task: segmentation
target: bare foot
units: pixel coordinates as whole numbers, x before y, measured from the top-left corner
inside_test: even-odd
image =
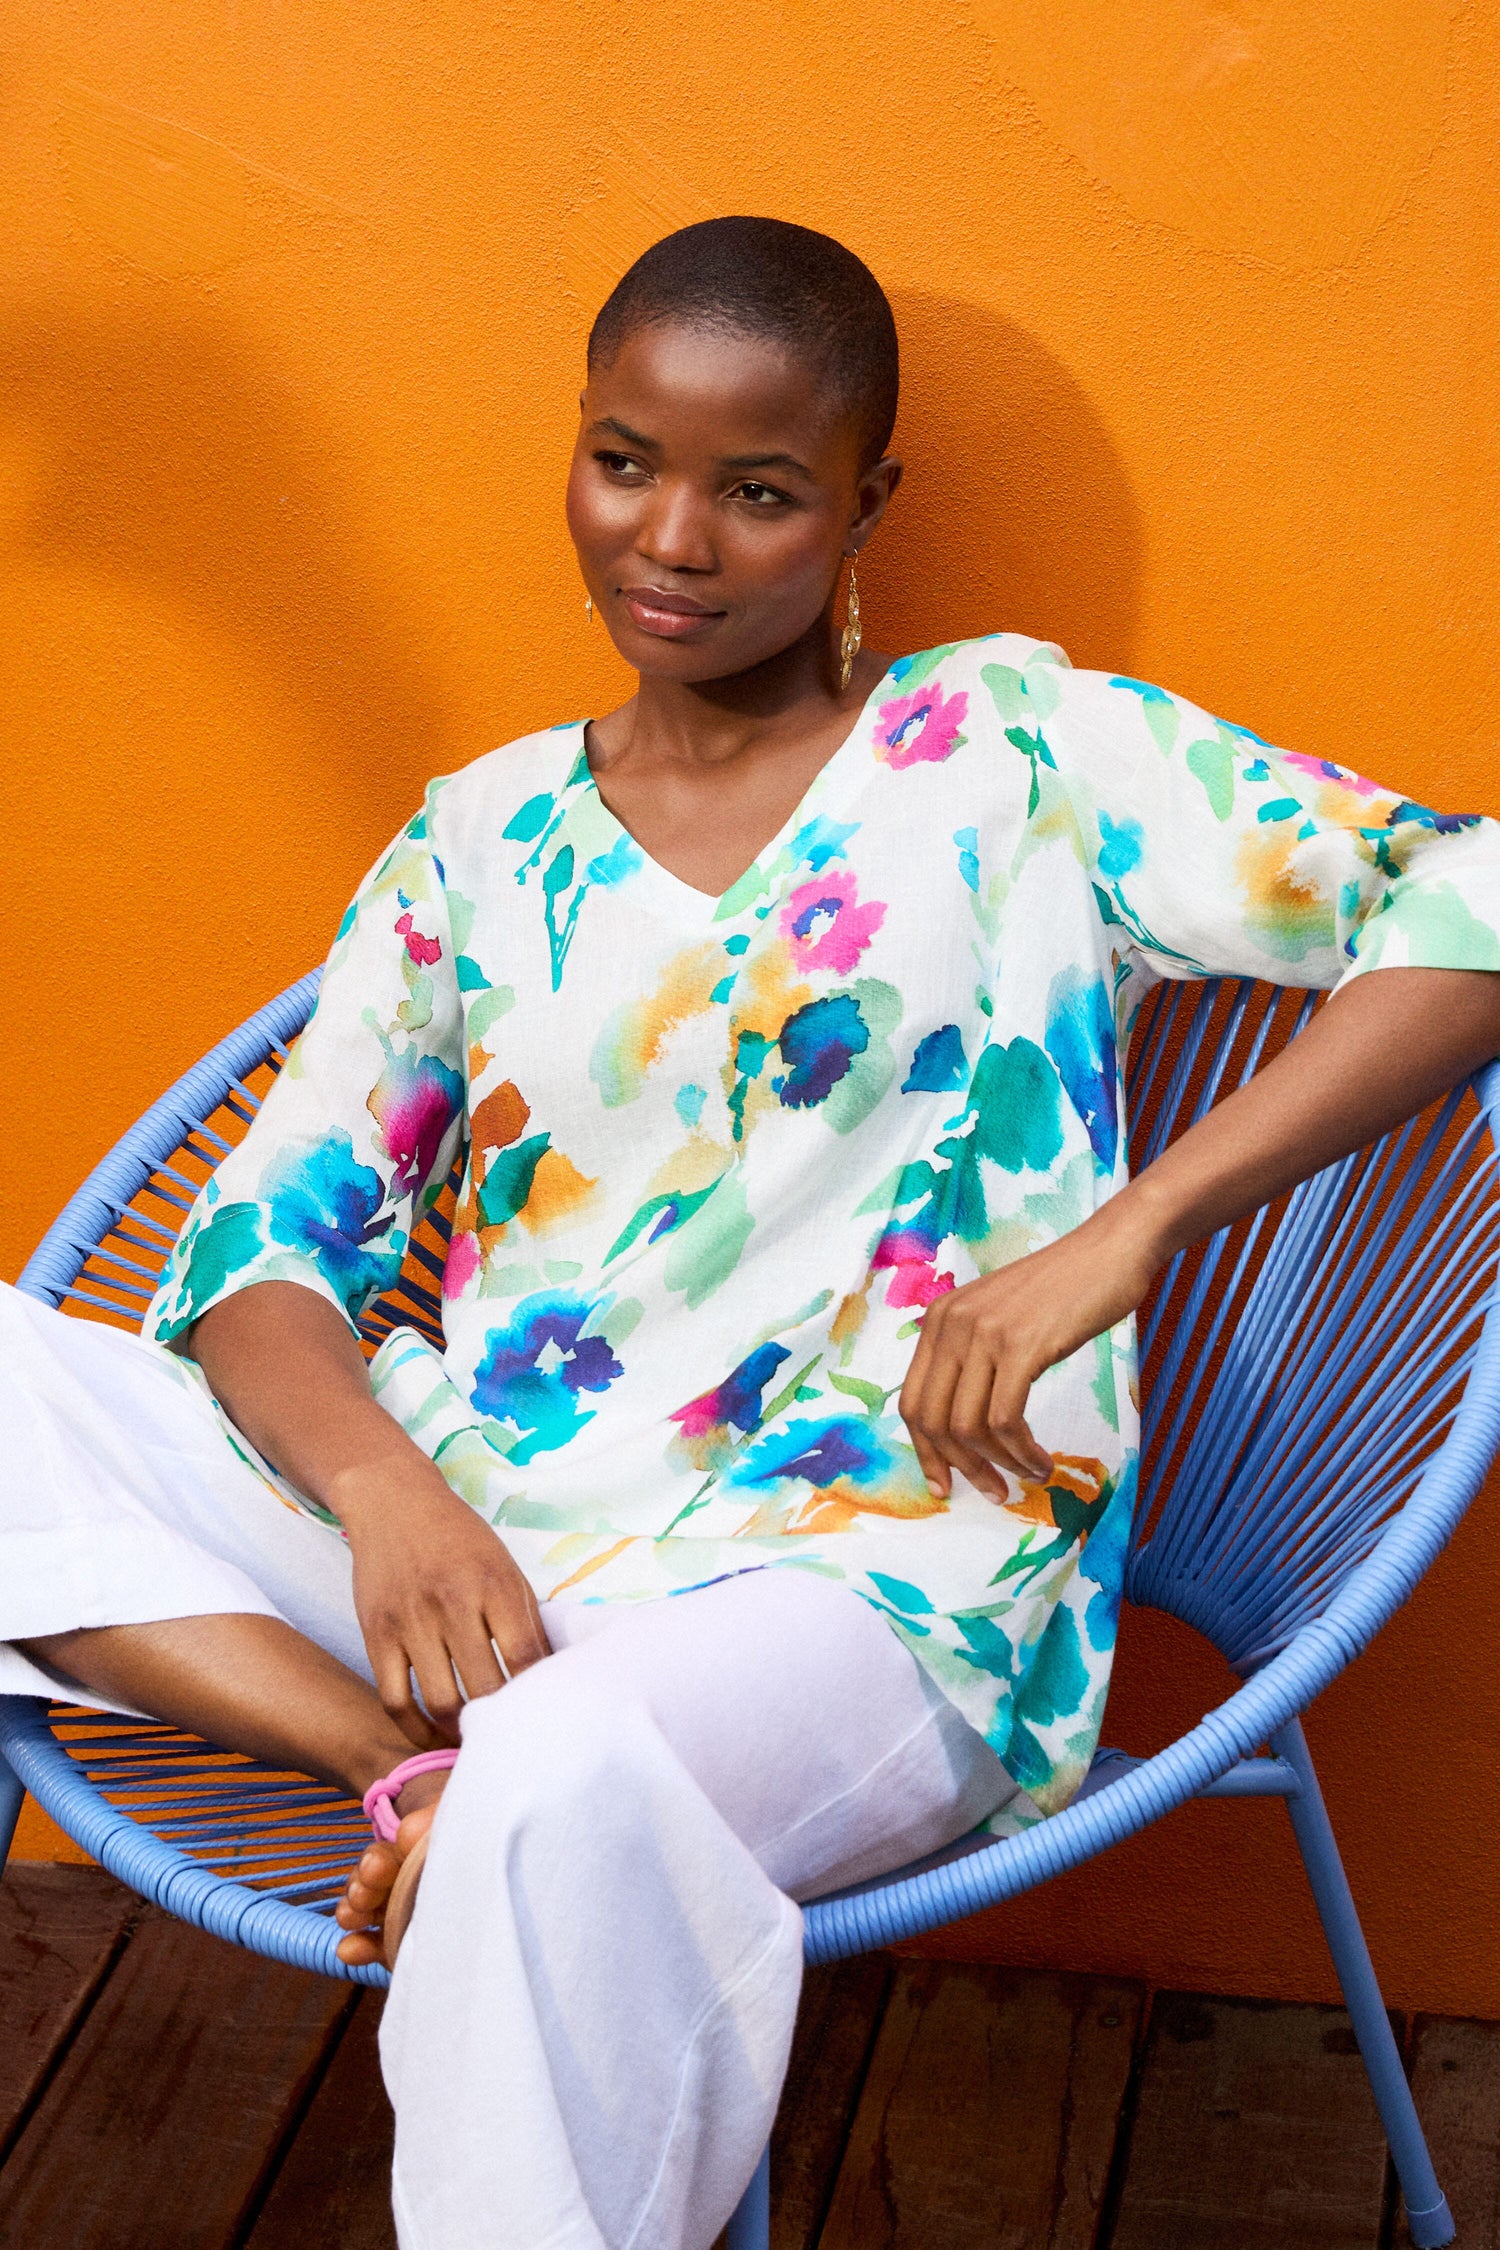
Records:
[[[400,1821],[394,1842],[375,1841],[367,1848],[350,1877],[333,1917],[346,1934],[337,1947],[338,1957],[349,1966],[392,1965],[385,1951],[384,1926],[387,1905],[401,1867],[418,1843],[430,1830],[438,1801],[449,1777],[445,1771],[416,1776],[395,1799]]]

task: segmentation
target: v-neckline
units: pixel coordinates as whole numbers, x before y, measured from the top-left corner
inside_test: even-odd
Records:
[[[588,760],[587,731],[592,719],[576,722],[576,770],[581,763],[580,793],[591,793],[599,810],[641,858],[633,889],[642,890],[675,912],[707,924],[731,918],[737,910],[733,902],[743,893],[745,905],[761,897],[766,884],[750,889],[751,878],[771,864],[785,844],[819,810],[831,791],[833,781],[853,760],[872,727],[877,704],[891,693],[898,659],[881,676],[858,711],[848,732],[815,773],[790,815],[730,886],[718,894],[709,894],[686,882],[653,856],[605,801]]]

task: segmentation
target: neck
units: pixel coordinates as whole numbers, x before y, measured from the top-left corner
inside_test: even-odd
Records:
[[[723,765],[786,736],[801,736],[863,699],[871,683],[868,662],[857,666],[846,695],[839,694],[833,664],[829,615],[823,615],[797,642],[746,672],[695,684],[641,674],[635,698],[613,717],[618,724],[607,727],[606,756],[622,756],[648,742],[655,756],[703,766]]]

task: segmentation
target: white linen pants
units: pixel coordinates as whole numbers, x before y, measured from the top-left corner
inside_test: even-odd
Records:
[[[861,1598],[809,1572],[762,1569],[646,1605],[542,1604],[554,1656],[463,1712],[463,1749],[435,1820],[432,1847],[381,2029],[382,2061],[397,2120],[393,2196],[403,2250],[707,2250],[747,2184],[777,2108],[801,1982],[801,1899],[862,1880],[941,1848],[1016,1793],[1003,1765],[928,1682],[903,1644]],[[350,1554],[338,1535],[285,1507],[230,1446],[203,1394],[167,1356],[111,1329],[54,1314],[0,1287],[0,1643],[86,1626],[241,1611],[281,1616],[368,1678],[350,1591]],[[0,1692],[47,1692],[58,1685],[10,1646],[0,1646]]]

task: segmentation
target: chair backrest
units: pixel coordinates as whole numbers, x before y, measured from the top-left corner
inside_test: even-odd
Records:
[[[198,1191],[226,1154],[243,1137],[312,1011],[322,972],[312,971],[259,1011],[175,1083],[110,1151],[54,1222],[19,1276],[18,1286],[55,1306],[78,1305],[116,1325],[138,1330]],[[416,1228],[397,1284],[368,1306],[359,1326],[369,1352],[396,1326],[414,1327],[441,1346],[441,1285],[460,1167],[456,1165],[442,1195]]]
[[[1429,1113],[1307,1182],[1285,1200],[1172,1262],[1146,1309],[1142,1325],[1143,1499],[1126,1580],[1130,1600],[1167,1610],[1203,1632],[1243,1672],[1253,1671],[1327,1604],[1403,1505],[1451,1423],[1493,1294],[1500,1240],[1500,1183],[1492,1128],[1500,1113],[1500,1066]],[[249,1124],[316,998],[316,971],[273,1001],[186,1074],[114,1148],[60,1215],[19,1278],[23,1289],[137,1328],[198,1188]],[[1164,985],[1147,1001],[1132,1044],[1127,1082],[1136,1169],[1255,1070],[1309,1019],[1320,997],[1261,984],[1216,982]],[[368,1350],[399,1324],[441,1341],[441,1287],[455,1179],[417,1229],[398,1284],[368,1308],[361,1325]]]
[[[1288,1199],[1173,1261],[1142,1320],[1144,1493],[1126,1584],[1130,1600],[1169,1611],[1204,1633],[1243,1674],[1257,1670],[1328,1604],[1407,1500],[1452,1423],[1494,1296],[1500,1248],[1500,1174],[1495,1151],[1500,1069],[1494,1066],[1432,1110],[1301,1185]],[[1315,996],[1261,985],[1212,983],[1160,987],[1137,1025],[1130,1070],[1133,1159],[1138,1169],[1286,1043],[1321,1002]]]

